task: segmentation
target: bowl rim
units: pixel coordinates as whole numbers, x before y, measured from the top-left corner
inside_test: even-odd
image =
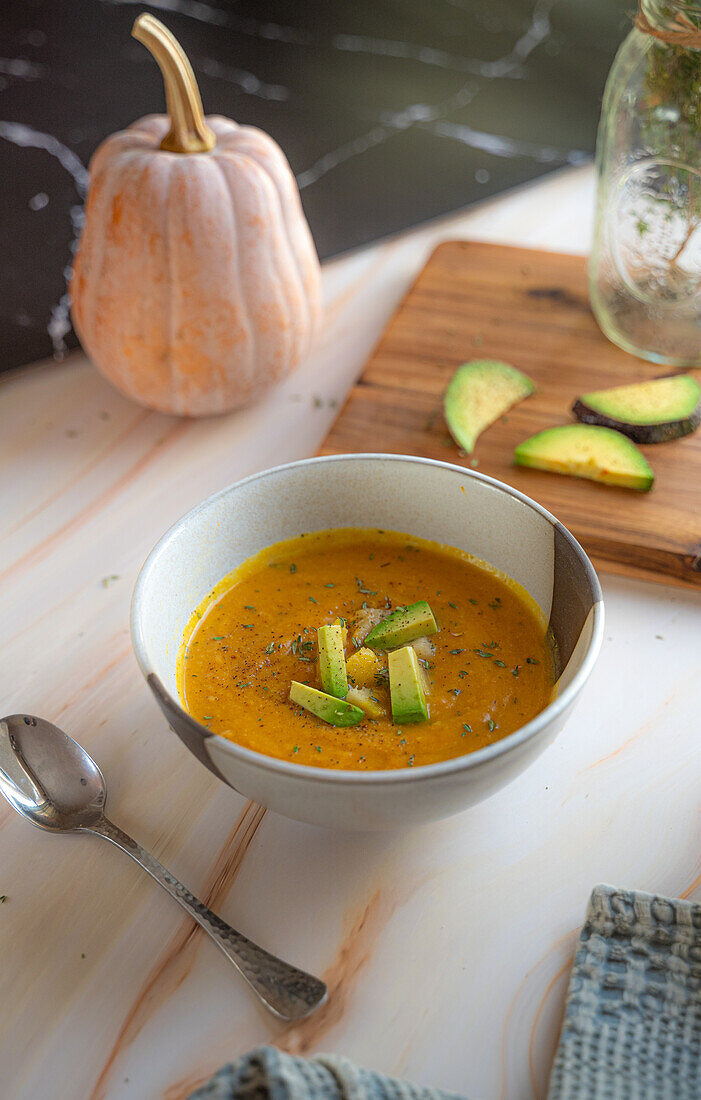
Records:
[[[316,456],[266,468],[228,485],[207,497],[186,512],[167,529],[146,558],[138,574],[131,601],[130,616],[131,641],[138,664],[147,682],[154,677],[174,709],[201,732],[204,740],[215,738],[220,750],[247,765],[274,772],[284,777],[340,785],[374,785],[408,783],[477,769],[518,748],[536,735],[569,708],[588,678],[598,657],[603,639],[605,611],[600,581],[588,556],[576,538],[552,513],[522,492],[486,474],[451,463],[419,456],[376,452],[353,453]],[[369,461],[404,462],[431,466],[482,482],[526,505],[547,521],[567,539],[583,566],[593,594],[592,617],[592,635],[580,668],[571,681],[554,700],[526,724],[500,740],[478,750],[431,764],[391,769],[358,770],[325,768],[285,761],[241,746],[204,726],[189,714],[165,686],[148,662],[141,618],[142,595],[158,559],[172,539],[200,513],[210,508],[216,501],[242,486],[284,471],[340,461]]]

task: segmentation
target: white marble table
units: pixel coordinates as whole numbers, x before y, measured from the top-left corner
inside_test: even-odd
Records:
[[[126,857],[96,839],[43,836],[0,804],[1,1069],[3,1100],[181,1099],[220,1064],[254,1045],[271,1041],[293,1052],[334,1050],[382,1070],[490,1100],[543,1097],[559,1025],[571,957],[591,886],[600,881],[688,897],[701,894],[699,597],[687,591],[604,577],[608,628],[601,658],[577,712],[553,746],[513,786],[462,816],[405,835],[347,835],[296,824],[248,804],[201,767],[167,728],[138,672],[128,637],[128,603],[137,569],[159,534],[196,501],[249,472],[314,452],[402,292],[437,241],[458,236],[584,252],[591,229],[592,173],[587,167],[555,177],[326,267],[327,331],[312,361],[259,407],[224,419],[189,423],[146,412],[120,398],[80,356],[31,368],[0,382],[2,709],[36,712],[62,725],[94,753],[108,778],[111,814],[234,924],[271,949],[326,977],[332,991],[328,1007],[299,1027],[283,1027],[268,1017],[204,935]]]

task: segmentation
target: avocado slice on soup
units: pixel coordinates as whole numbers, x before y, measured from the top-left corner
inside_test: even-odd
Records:
[[[290,689],[289,698],[292,703],[301,706],[317,717],[330,724],[338,727],[357,725],[364,717],[364,712],[359,708],[345,701],[314,688],[296,681],[292,681]]]
[[[416,654],[410,645],[388,653],[391,706],[393,721],[397,724],[403,724],[426,721],[429,716],[420,668]]]
[[[322,687],[325,692],[337,698],[345,698],[349,689],[341,624],[324,625],[317,630],[319,670]]]
[[[420,637],[437,633],[438,629],[432,610],[426,601],[419,601],[407,607],[397,610],[373,628],[364,640],[364,645],[369,648],[387,650],[404,646]]]

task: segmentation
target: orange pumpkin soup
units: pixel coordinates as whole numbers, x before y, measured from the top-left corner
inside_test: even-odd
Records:
[[[222,580],[195,611],[184,636],[179,659],[179,691],[187,712],[215,732],[262,754],[317,767],[369,770],[419,766],[463,755],[503,738],[529,721],[549,703],[553,694],[553,666],[544,623],[537,605],[517,583],[463,551],[400,533],[370,529],[338,529],[307,534],[266,548]],[[431,634],[380,644],[372,640],[408,608],[430,606],[414,634],[429,621]],[[318,654],[330,632],[318,630],[333,623],[343,685],[335,690],[336,699],[323,692],[329,674]],[[414,693],[421,698],[422,715],[401,710],[395,689],[400,690],[392,664],[397,655],[406,659]],[[331,714],[345,714],[328,722],[298,703],[304,693],[335,705]]]

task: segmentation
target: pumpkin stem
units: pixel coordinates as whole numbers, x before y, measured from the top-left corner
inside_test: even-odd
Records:
[[[136,18],[131,34],[148,49],[158,64],[164,80],[167,107],[170,118],[171,128],[159,146],[162,150],[177,153],[196,153],[210,151],[216,144],[215,135],[207,125],[204,117],[201,99],[194,73],[186,55],[172,33],[157,19],[149,14],[141,14]]]

